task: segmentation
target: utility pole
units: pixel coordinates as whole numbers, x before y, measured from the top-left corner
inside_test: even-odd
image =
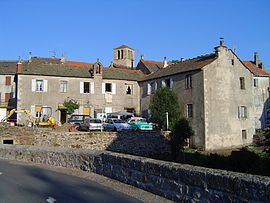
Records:
[[[166,111],[166,122],[167,130],[168,132],[169,124],[168,111],[167,113]]]

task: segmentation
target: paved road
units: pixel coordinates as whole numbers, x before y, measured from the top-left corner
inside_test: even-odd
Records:
[[[0,160],[0,203],[52,203],[70,203],[68,202],[77,203],[125,203],[136,203],[143,202],[107,187],[105,187],[96,182],[90,180],[69,175],[34,166],[18,164],[13,162]]]

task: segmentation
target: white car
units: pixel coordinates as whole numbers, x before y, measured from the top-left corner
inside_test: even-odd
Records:
[[[120,119],[110,118],[111,119],[107,119],[104,124],[104,129],[110,131],[131,131],[132,129],[131,125],[130,125],[124,121]]]

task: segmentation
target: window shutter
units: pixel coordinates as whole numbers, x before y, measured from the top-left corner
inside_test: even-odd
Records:
[[[102,94],[105,94],[105,83],[102,83]]]
[[[170,88],[173,88],[173,79],[171,77],[170,82]]]
[[[116,94],[116,84],[114,83],[112,83],[112,94]]]
[[[46,80],[44,80],[44,92],[47,92],[48,86],[48,81]]]
[[[166,85],[165,80],[162,80],[162,87],[165,87]]]
[[[32,79],[32,92],[35,92],[36,88],[36,80],[34,79]]]
[[[80,85],[80,93],[84,93],[84,84],[81,80]]]
[[[155,82],[154,85],[154,90],[156,93],[157,89],[157,82]]]
[[[91,82],[90,85],[90,90],[91,94],[94,94],[94,82]]]
[[[35,112],[35,105],[31,105],[31,113],[33,117],[36,117]]]
[[[147,85],[147,95],[150,95],[151,93],[151,84],[149,82]]]

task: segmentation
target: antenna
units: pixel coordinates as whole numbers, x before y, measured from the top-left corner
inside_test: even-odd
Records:
[[[53,58],[57,57],[56,56],[56,51],[55,50],[49,51],[49,52],[53,54],[52,57]]]

